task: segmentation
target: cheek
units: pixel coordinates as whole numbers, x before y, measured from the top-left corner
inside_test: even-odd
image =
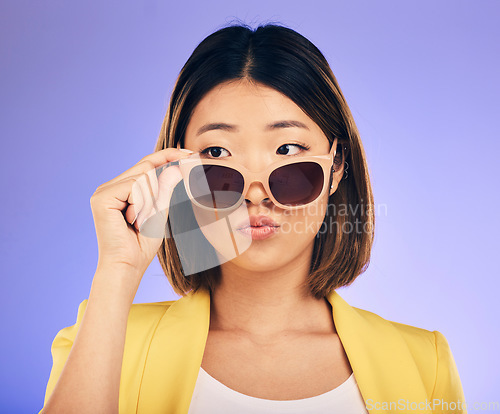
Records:
[[[300,239],[308,240],[314,238],[320,229],[324,219],[327,210],[328,196],[302,209],[294,210],[286,210],[284,213],[284,219],[282,223],[282,231],[284,235],[290,235],[297,238],[297,242]]]

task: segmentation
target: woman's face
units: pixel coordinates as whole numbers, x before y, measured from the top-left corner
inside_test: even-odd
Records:
[[[206,94],[194,109],[186,131],[184,147],[200,154],[200,158],[230,159],[239,163],[252,172],[259,172],[274,162],[293,157],[329,154],[330,143],[318,125],[309,118],[292,100],[272,88],[243,80],[224,83],[216,87]],[[253,182],[244,196],[249,217],[266,215],[280,226],[268,237],[259,239],[258,232],[254,230],[254,237],[250,236],[251,243],[249,248],[231,261],[233,265],[249,270],[258,271],[271,271],[290,264],[309,263],[316,234],[320,228],[326,213],[328,196],[336,190],[340,174],[336,173],[333,178],[333,189],[327,189],[323,196],[303,209],[293,210],[285,210],[273,204],[261,183]],[[216,241],[209,240],[217,250]]]

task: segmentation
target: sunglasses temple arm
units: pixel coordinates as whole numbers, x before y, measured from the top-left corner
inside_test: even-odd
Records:
[[[332,155],[332,159],[336,156],[336,152],[338,144],[338,138],[336,137],[333,142],[330,151],[330,155]]]

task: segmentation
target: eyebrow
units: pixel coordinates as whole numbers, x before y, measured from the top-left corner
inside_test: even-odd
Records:
[[[293,120],[283,120],[285,121],[280,121],[267,125],[266,129],[269,130],[279,129],[283,128],[287,128],[296,127],[305,129],[309,130],[309,128],[303,123],[299,121]]]
[[[239,128],[235,125],[224,123],[216,122],[218,123],[212,123],[206,124],[199,128],[196,134],[198,136],[206,132],[214,130],[221,130],[229,132],[237,132]],[[288,128],[295,127],[301,128],[309,130],[309,128],[303,123],[299,121],[291,120],[282,120],[267,125],[265,129],[268,130],[272,130]]]

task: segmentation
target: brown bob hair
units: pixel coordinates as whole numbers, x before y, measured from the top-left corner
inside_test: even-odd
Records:
[[[184,134],[195,106],[212,88],[224,82],[245,79],[271,87],[288,97],[306,113],[322,130],[332,144],[335,136],[341,144],[340,159],[334,160],[341,169],[345,160],[348,164],[347,178],[341,180],[337,189],[329,198],[327,212],[322,226],[315,239],[309,275],[305,283],[314,297],[323,298],[332,290],[351,284],[357,276],[365,271],[369,263],[374,234],[373,195],[364,151],[357,128],[350,110],[327,61],[319,49],[304,37],[292,29],[277,24],[266,24],[253,29],[243,24],[235,24],[221,29],[206,37],[195,49],[181,70],[176,82],[156,146],[155,151],[183,144]],[[161,265],[175,292],[183,296],[202,287],[213,293],[221,279],[220,265],[185,277],[174,239],[165,237],[157,254]],[[204,260],[194,250],[190,255],[191,260]]]

